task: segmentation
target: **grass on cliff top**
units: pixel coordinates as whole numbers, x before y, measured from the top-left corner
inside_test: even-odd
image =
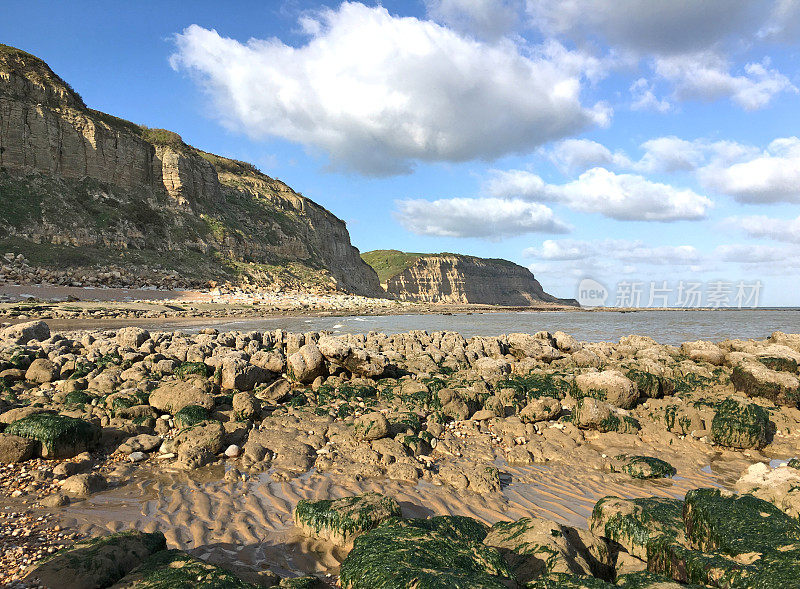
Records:
[[[177,149],[186,147],[186,145],[179,134],[165,129],[155,128],[150,128],[143,125],[140,126],[142,139],[154,145],[168,146]]]

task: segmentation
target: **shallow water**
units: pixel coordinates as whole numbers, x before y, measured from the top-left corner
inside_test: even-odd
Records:
[[[444,315],[422,314],[378,316],[326,317],[275,317],[239,320],[211,320],[189,324],[172,320],[155,320],[151,323],[136,323],[149,329],[160,330],[180,329],[189,333],[195,332],[204,327],[215,327],[224,331],[267,331],[281,328],[294,332],[330,330],[335,334],[378,332],[393,334],[414,330],[439,331],[456,331],[466,337],[479,336],[494,336],[512,332],[534,333],[541,330],[554,331],[561,330],[581,341],[617,341],[621,337],[633,334],[648,335],[663,344],[678,344],[684,341],[763,338],[778,330],[790,333],[800,333],[800,309],[783,309],[779,310],[731,310],[679,311],[645,310],[630,312],[610,312],[542,311]]]

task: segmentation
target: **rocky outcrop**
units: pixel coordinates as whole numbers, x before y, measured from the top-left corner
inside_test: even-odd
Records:
[[[528,306],[544,303],[552,303],[577,306],[577,302],[570,299],[559,299],[546,293],[530,271],[523,267],[508,261],[499,259],[488,259],[456,254],[420,254],[414,262],[407,261],[405,269],[398,267],[398,273],[387,277],[385,286],[389,295],[400,300],[408,301],[465,304],[486,304],[508,306]],[[376,252],[368,252],[364,257],[369,261],[377,259]]]
[[[351,245],[345,223],[324,208],[248,164],[206,153],[185,144],[177,134],[165,130],[149,129],[86,107],[80,96],[39,58],[0,44],[0,190],[4,205],[0,210],[0,248],[23,250],[31,261],[43,267],[74,267],[111,262],[121,265],[146,265],[173,270],[199,283],[210,280],[335,289],[368,295],[382,295],[375,272],[361,260],[358,250]]]

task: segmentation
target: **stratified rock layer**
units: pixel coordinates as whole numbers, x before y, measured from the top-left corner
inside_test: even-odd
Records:
[[[41,60],[18,49],[0,45],[0,234],[0,245],[5,251],[23,250],[31,261],[44,268],[72,268],[103,264],[121,267],[144,266],[176,274],[191,285],[213,280],[338,289],[365,295],[381,295],[377,277],[351,244],[345,223],[325,209],[248,164],[206,153],[185,144],[177,134],[165,130],[149,129],[86,107],[82,99]]]

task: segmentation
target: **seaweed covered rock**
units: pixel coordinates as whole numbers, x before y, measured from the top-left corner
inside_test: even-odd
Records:
[[[711,426],[711,435],[715,443],[730,448],[746,449],[750,448],[761,449],[766,445],[769,426],[769,415],[765,409],[755,404],[742,404],[733,399],[727,399],[716,407],[716,411]]]
[[[215,405],[211,393],[211,382],[196,376],[187,380],[165,381],[152,392],[149,397],[149,404],[158,410],[167,413],[174,414],[189,405],[198,405],[210,411]]]
[[[559,415],[562,409],[561,402],[554,398],[548,398],[532,399],[519,413],[519,419],[524,423],[532,423],[554,419]]]
[[[506,560],[518,582],[525,583],[545,574],[554,573],[566,573],[580,575],[588,575],[610,579],[613,573],[612,561],[608,543],[590,532],[555,523],[541,518],[524,518],[514,522],[500,522],[491,527],[483,543],[498,550]]]
[[[186,405],[174,414],[173,418],[175,426],[180,429],[191,427],[199,424],[208,419],[208,412],[206,408],[199,405]]]
[[[70,458],[94,446],[100,440],[100,428],[91,423],[81,419],[48,413],[36,413],[15,421],[5,429],[5,433],[32,439],[39,443],[37,449],[42,458],[50,459],[57,458]]]
[[[685,499],[684,520],[687,542],[683,544],[662,539],[653,543],[648,549],[648,570],[669,575],[679,581],[733,588],[764,589],[775,587],[788,588],[800,588],[800,577],[796,574],[800,563],[800,522],[784,513],[774,505],[751,495],[737,495],[715,489],[696,489],[688,492]]]
[[[590,372],[576,376],[575,381],[578,397],[593,397],[607,402],[613,406],[628,409],[632,407],[639,397],[636,385],[621,372],[614,370],[607,370],[600,372]]]
[[[371,412],[356,418],[354,425],[354,437],[359,440],[370,441],[376,440],[387,436],[390,430],[389,423],[385,415],[379,412]]]
[[[734,485],[734,490],[738,493],[748,493],[772,503],[789,515],[796,518],[800,517],[800,470],[795,467],[791,467],[791,461],[788,465],[772,468],[766,463],[758,463],[750,465]]]
[[[672,465],[665,461],[658,458],[647,456],[631,456],[626,458],[621,470],[633,478],[640,479],[667,478],[674,476],[677,471]]]
[[[602,433],[610,432],[627,433],[636,433],[640,428],[640,423],[635,419],[628,416],[618,415],[610,404],[592,397],[583,397],[578,400],[572,414],[574,424],[581,429],[596,430]]]
[[[246,582],[224,568],[202,561],[179,550],[165,550],[155,554],[112,586],[112,589],[254,589],[258,586]]]
[[[134,531],[114,534],[80,542],[55,554],[52,558],[39,563],[30,570],[25,578],[29,580],[37,579],[45,586],[63,589],[91,589],[110,586],[118,581],[153,555],[166,549],[166,541],[164,535],[159,532],[147,533]]]
[[[293,513],[294,522],[308,536],[327,540],[340,547],[351,546],[356,537],[369,530],[374,528],[387,519],[401,515],[400,507],[394,499],[374,492],[333,500],[308,501],[304,500],[299,501]]]
[[[752,361],[746,361],[733,368],[731,379],[735,389],[751,397],[762,397],[770,400],[778,405],[796,407],[800,401],[800,380],[795,376],[786,372],[772,370],[760,362]]]
[[[487,532],[486,526],[468,517],[456,516],[437,516],[429,519],[405,519],[393,518],[356,539],[353,549],[342,563],[340,573],[340,584],[345,589],[505,589],[513,584],[513,576],[501,555],[496,550],[482,544]]]
[[[525,589],[614,589],[615,585],[600,579],[589,576],[564,573],[551,573],[539,577],[525,585]]]
[[[656,540],[666,536],[670,541],[685,543],[685,537],[683,519],[683,501],[677,499],[659,498],[624,499],[616,497],[605,497],[595,504],[590,520],[590,529],[594,534],[611,540],[619,544],[630,554],[647,562],[648,547]]]

